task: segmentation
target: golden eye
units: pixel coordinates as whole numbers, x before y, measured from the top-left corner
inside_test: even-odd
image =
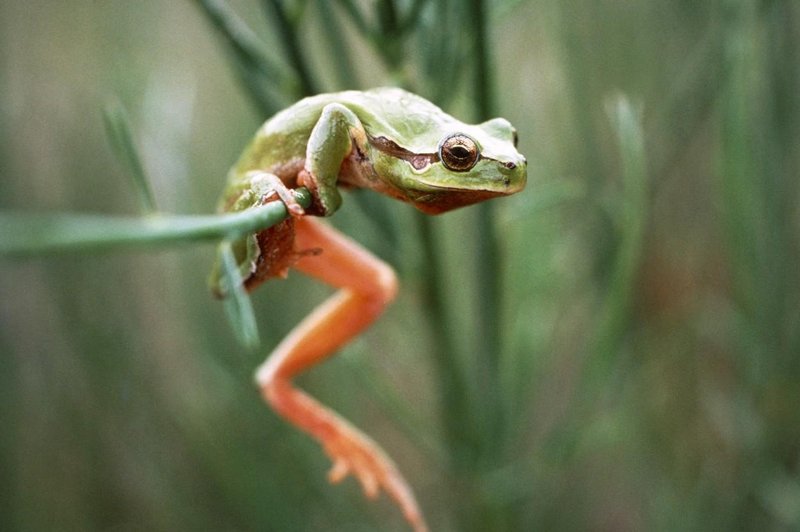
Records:
[[[440,142],[439,151],[439,157],[445,167],[452,171],[461,172],[467,171],[474,167],[480,157],[480,153],[476,142],[468,136],[460,133],[456,133],[446,137]]]

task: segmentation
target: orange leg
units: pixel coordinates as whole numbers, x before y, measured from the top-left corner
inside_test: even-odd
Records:
[[[292,386],[291,378],[325,359],[371,324],[394,298],[397,290],[397,282],[393,269],[334,229],[314,219],[303,217],[296,219],[296,250],[322,248],[322,254],[301,256],[293,268],[341,289],[306,317],[278,346],[257,371],[256,379],[265,399],[279,414],[318,440],[334,463],[328,478],[337,483],[351,473],[359,480],[367,496],[374,499],[382,488],[397,503],[416,532],[424,532],[427,528],[412,491],[394,464],[376,443],[342,418],[300,390]]]

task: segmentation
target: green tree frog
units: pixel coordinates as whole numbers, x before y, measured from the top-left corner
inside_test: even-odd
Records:
[[[290,214],[284,222],[234,243],[235,256],[247,291],[273,276],[285,276],[291,268],[341,289],[304,319],[276,348],[256,372],[256,381],[265,400],[277,413],[319,441],[333,463],[328,479],[335,483],[352,473],[360,482],[366,495],[372,499],[383,489],[396,502],[416,532],[428,529],[412,491],[394,464],[374,441],[292,384],[292,378],[326,358],[370,325],[396,296],[397,282],[393,269],[347,237],[315,217],[332,215],[341,205],[340,188],[363,187],[409,203],[431,215],[499,196],[507,196],[523,189],[526,182],[526,159],[517,150],[517,132],[507,120],[499,117],[474,126],[456,120],[425,99],[397,88],[380,88],[367,91],[349,91],[308,97],[275,115],[264,124],[231,171],[219,205],[222,211],[238,211],[281,200]],[[295,200],[291,189],[306,187],[312,194],[312,205],[304,210]],[[211,284],[219,293],[222,283],[218,266],[212,273]]]

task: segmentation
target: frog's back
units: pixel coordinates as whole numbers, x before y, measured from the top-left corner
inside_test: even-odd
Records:
[[[340,103],[355,113],[370,135],[390,138],[412,151],[420,151],[422,147],[431,147],[441,137],[442,129],[458,122],[447,115],[439,108],[425,99],[398,88],[383,87],[366,91],[347,91],[322,94],[306,98],[274,115],[261,127],[253,141],[232,170],[231,179],[255,169],[269,171],[279,165],[286,165],[293,160],[304,158],[308,139],[325,106],[331,103]]]
[[[431,148],[436,146],[444,133],[460,128],[460,122],[445,113],[436,105],[421,97],[402,89],[390,87],[383,87],[362,92],[352,91],[337,93],[340,102],[352,110],[360,119],[368,133],[374,136],[383,136],[411,151],[418,153],[428,152]]]
[[[304,158],[308,138],[324,107],[328,102],[329,94],[306,98],[279,112],[265,122],[259,129],[250,144],[245,150],[236,164],[231,170],[228,181],[236,180],[252,170],[274,171],[275,167],[291,164],[292,160]]]

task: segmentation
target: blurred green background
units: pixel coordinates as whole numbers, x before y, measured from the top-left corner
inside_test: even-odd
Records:
[[[529,187],[517,196],[431,219],[387,199],[350,193],[332,222],[397,267],[403,287],[398,301],[369,332],[299,382],[368,433],[389,451],[414,488],[433,530],[800,530],[800,4],[796,0],[616,1],[611,0],[282,2],[270,1],[4,1],[0,2],[0,209],[137,215],[137,197],[104,132],[102,110],[109,100],[124,104],[160,210],[171,213],[211,213],[228,168],[268,113],[308,92],[403,83],[467,121],[500,114],[516,125],[529,166]],[[205,283],[215,248],[207,244],[107,253],[70,253],[0,261],[0,530],[405,530],[402,518],[385,497],[369,504],[352,478],[333,488],[324,479],[329,464],[318,445],[266,409],[252,383],[252,371],[290,328],[331,291],[297,275],[266,285],[252,295],[263,345],[257,351],[241,348]],[[241,62],[203,7],[229,7],[267,52],[264,64]]]

